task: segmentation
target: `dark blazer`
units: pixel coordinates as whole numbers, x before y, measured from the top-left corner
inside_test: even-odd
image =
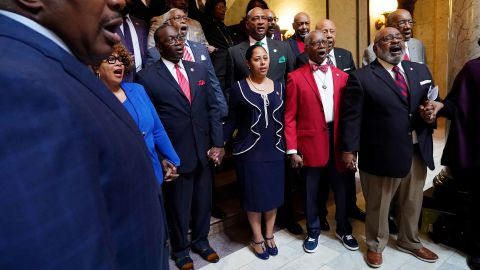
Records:
[[[393,79],[381,64],[376,59],[372,64],[360,69],[349,76],[346,88],[343,93],[341,132],[342,150],[351,152],[358,151],[359,155],[359,169],[374,175],[401,178],[407,175],[411,167],[413,155],[412,130],[415,130],[418,138],[418,144],[422,158],[430,169],[434,170],[432,136],[433,128],[423,121],[418,111],[419,106],[425,101],[429,88],[433,83],[431,75],[428,69],[425,65],[407,61],[402,61],[402,66],[405,71],[410,93],[410,106],[405,100],[397,88]]]
[[[297,57],[301,54],[302,54],[299,49],[298,46],[296,38],[296,36],[295,34],[286,40],[287,41],[295,57]],[[307,59],[308,61],[308,57],[307,55]],[[303,64],[305,64],[304,62]]]
[[[199,63],[204,64],[208,71],[208,78],[213,89],[215,96],[217,100],[220,111],[220,116],[223,118],[228,115],[228,108],[227,103],[218,79],[216,75],[215,70],[213,66],[206,46],[202,44],[188,40],[187,42],[191,49],[196,62]],[[147,58],[147,65],[153,64],[160,59],[160,54],[157,48],[153,46],[153,48],[148,49]]]
[[[160,260],[161,254],[167,252],[163,211],[158,198],[158,186],[142,136],[128,113],[101,81],[97,79],[88,67],[49,39],[21,24],[0,14],[0,48],[2,63],[0,67],[0,83],[2,87],[0,98],[0,218],[0,269],[168,269],[168,261],[163,265]]]
[[[270,66],[267,75],[267,77],[275,81],[281,82],[284,86],[286,80],[287,74],[293,70],[295,65],[295,58],[288,44],[281,41],[266,38],[270,59]],[[226,90],[228,95],[228,89],[232,86],[235,81],[239,81],[245,79],[250,73],[246,64],[245,54],[250,45],[248,40],[228,49],[229,56],[227,59]]]
[[[148,29],[148,25],[142,20],[131,15],[129,16],[133,24],[138,38],[140,50],[142,61],[142,68],[146,66],[147,54],[147,43]],[[136,73],[135,66],[133,66],[131,72],[126,75],[123,81],[129,82],[133,82]],[[121,39],[121,43],[126,47],[125,37],[119,27],[116,32],[120,35]],[[129,51],[132,56],[134,56],[134,51]]]
[[[140,84],[144,85],[175,149],[181,160],[180,173],[185,173],[192,172],[196,167],[199,161],[203,167],[208,164],[207,151],[212,147],[223,147],[223,133],[219,108],[214,92],[208,79],[208,72],[206,67],[202,64],[186,61],[182,61],[187,74],[191,90],[192,102],[191,105],[177,82],[165,65],[162,61],[157,61],[137,74],[137,79]]]
[[[336,64],[336,67],[350,75],[352,73],[356,70],[355,61],[354,63],[353,57],[350,51],[346,50],[346,49],[334,47],[334,52]],[[304,53],[299,55],[296,59],[296,68],[298,68],[302,66],[307,63],[308,63],[308,55],[305,51]]]

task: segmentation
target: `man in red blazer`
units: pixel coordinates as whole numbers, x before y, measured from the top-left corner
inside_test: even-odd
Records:
[[[318,244],[318,238],[320,234],[319,191],[325,186],[322,182],[329,181],[335,194],[337,228],[336,234],[346,248],[350,250],[358,250],[358,243],[352,235],[352,229],[346,215],[345,178],[342,172],[346,170],[341,161],[341,154],[336,146],[338,142],[337,138],[341,98],[341,92],[346,84],[348,75],[339,69],[326,64],[327,49],[328,43],[326,38],[321,31],[317,30],[310,33],[305,39],[305,49],[309,56],[309,63],[288,74],[286,94],[285,131],[287,150],[291,164],[295,168],[301,168],[301,174],[305,184],[305,211],[308,234],[303,245],[305,251],[310,253],[316,251]]]

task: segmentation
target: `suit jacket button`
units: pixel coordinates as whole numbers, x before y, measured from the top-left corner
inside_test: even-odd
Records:
[[[412,114],[410,112],[409,117],[410,118],[412,118]]]
[[[411,136],[412,136],[412,132],[409,132],[408,135]]]

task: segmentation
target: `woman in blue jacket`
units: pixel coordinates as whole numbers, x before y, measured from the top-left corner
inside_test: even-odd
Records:
[[[99,64],[93,67],[96,74],[106,85],[124,106],[130,114],[137,125],[144,138],[149,154],[159,185],[164,181],[169,181],[174,179],[178,176],[176,167],[180,165],[180,160],[172,145],[170,140],[153,106],[142,85],[134,83],[121,82],[133,65],[132,58],[126,48],[120,44],[114,45],[114,50],[110,56]],[[160,162],[157,152],[162,156],[162,161]],[[162,169],[166,173],[163,175]]]

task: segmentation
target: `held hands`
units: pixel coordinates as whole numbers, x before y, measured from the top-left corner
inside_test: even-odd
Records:
[[[180,175],[178,173],[177,175],[177,170],[176,166],[166,159],[163,159],[161,163],[162,163],[162,167],[164,172],[164,181],[167,182],[171,181],[175,179]]]
[[[350,152],[343,152],[342,155],[342,160],[346,168],[353,171],[357,171],[357,162],[356,153]]]
[[[444,107],[444,104],[440,102],[434,101],[426,100],[423,104],[419,106],[419,111],[422,118],[425,122],[430,124],[434,122],[436,120],[436,116],[439,111]]]
[[[216,166],[220,165],[225,154],[225,152],[224,148],[212,147],[207,151],[207,155],[210,160],[214,163],[214,166]]]
[[[293,168],[298,169],[302,167],[303,167],[303,160],[301,156],[297,154],[291,154],[290,156],[289,154],[290,163],[292,167]]]

